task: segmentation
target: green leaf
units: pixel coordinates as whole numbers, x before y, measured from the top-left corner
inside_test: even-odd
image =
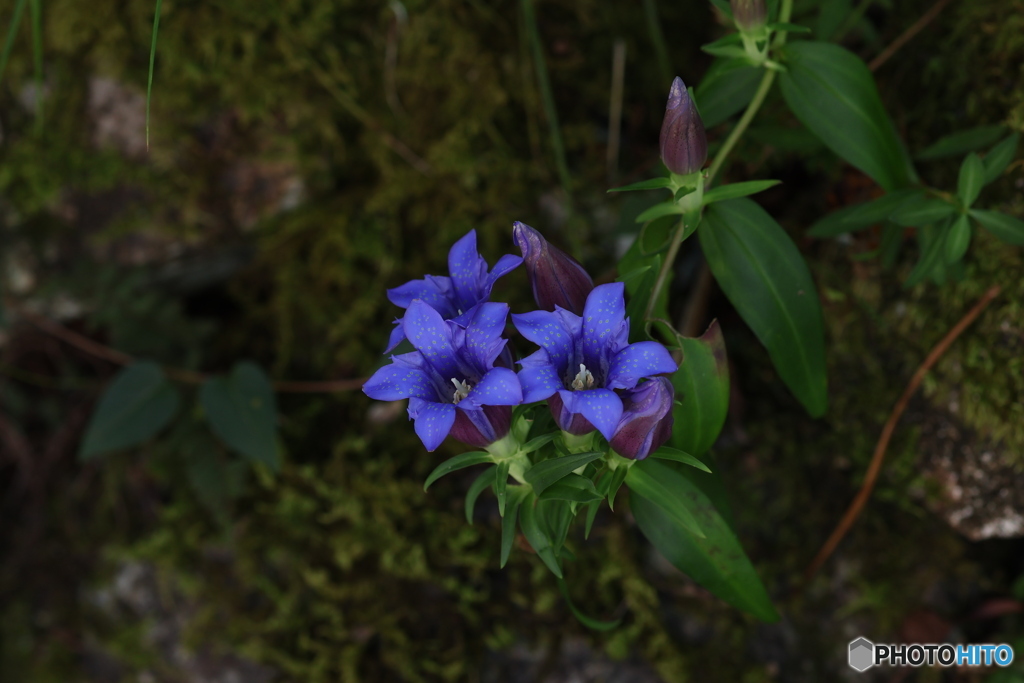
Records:
[[[724,14],[730,21],[734,18],[732,13],[730,4],[728,0],[711,0],[712,4]]]
[[[567,585],[564,579],[558,578],[558,583],[560,591],[571,611],[578,621],[588,628],[599,631],[606,631],[615,629],[622,623],[622,617],[613,621],[600,621],[587,616],[580,611],[574,604],[569,594]]]
[[[604,496],[599,493],[590,479],[576,474],[570,474],[557,482],[549,486],[537,497],[541,500],[562,500],[580,503],[588,503],[602,500]]]
[[[1015,133],[994,147],[987,153],[983,160],[985,170],[983,178],[983,183],[988,184],[996,180],[1003,172],[1012,160],[1015,154],[1020,135]]]
[[[428,489],[430,485],[442,477],[455,471],[478,464],[493,462],[493,456],[486,452],[478,451],[464,453],[453,457],[443,462],[434,469],[427,478],[424,484],[424,492]]]
[[[742,198],[714,204],[709,207],[698,229],[699,239],[711,270],[723,291],[767,350],[781,378],[813,417],[824,415],[827,407],[827,380],[825,363],[823,320],[816,289],[806,264],[789,236],[761,207],[749,199]]]
[[[277,412],[275,398],[270,381],[262,370],[252,362],[241,362],[236,364],[228,377],[211,378],[204,383],[200,392],[200,402],[207,420],[215,434],[230,448],[236,451],[253,463],[263,464],[275,472],[280,468],[277,439]]]
[[[731,45],[717,46],[712,44],[701,45],[701,50],[706,53],[717,57],[728,58],[745,58],[746,52],[742,47]]]
[[[815,25],[815,34],[823,40],[830,40],[836,32],[843,24],[852,10],[851,0],[822,0],[819,12]]]
[[[998,125],[989,125],[956,132],[941,139],[917,155],[919,160],[933,160],[952,156],[956,156],[980,149],[996,142],[1005,131],[1005,127]]]
[[[1024,245],[1024,222],[1018,219],[996,211],[980,210],[972,210],[968,213],[983,227],[999,239],[1011,245],[1020,246]]]
[[[809,34],[813,31],[808,27],[796,24],[784,22],[777,22],[768,24],[768,30],[773,31],[783,31],[795,33],[805,33]]]
[[[124,368],[116,375],[107,387],[95,411],[91,417],[79,450],[79,458],[84,461],[103,454],[137,445],[152,437],[169,424],[178,409],[180,401],[179,392],[167,379],[159,365],[150,361],[138,361]]]
[[[719,324],[715,319],[701,337],[695,339],[678,337],[683,355],[679,370],[670,377],[680,403],[673,408],[675,426],[671,440],[672,445],[685,452],[703,454],[714,444],[726,420],[729,403],[729,372],[726,350]]]
[[[838,155],[864,172],[889,191],[906,186],[916,178],[908,156],[882,103],[870,71],[858,57],[840,46],[823,42],[803,41],[786,45],[786,71],[781,74],[780,81],[783,96],[795,116]]]
[[[971,237],[971,228],[970,223],[966,214],[961,214],[954,222],[945,240],[945,256],[946,262],[951,264],[961,260],[968,248]]]
[[[699,459],[681,450],[665,446],[663,446],[649,456],[658,459],[677,461],[691,466],[711,474],[711,470]]]
[[[150,122],[150,108],[157,41],[162,5],[162,0],[156,0],[155,7],[151,39],[151,48],[147,84],[145,116],[145,128],[147,149],[149,144]]]
[[[681,207],[673,201],[669,201],[654,205],[641,213],[636,219],[636,223],[642,223],[666,216],[673,215],[680,215],[684,212]]]
[[[690,508],[691,502],[685,495],[685,489],[677,486],[673,479],[661,476],[667,467],[656,460],[647,459],[635,463],[629,468],[625,481],[631,492],[648,500],[661,509],[690,534],[699,538],[704,538],[705,534],[701,529]]]
[[[524,453],[530,453],[538,450],[558,436],[558,432],[552,432],[532,439],[522,446],[520,450]]]
[[[501,526],[500,567],[504,568],[509,558],[515,536],[518,514],[522,503],[529,493],[529,488],[521,486],[515,486],[508,493],[508,511],[502,518]]]
[[[630,329],[630,343],[647,339],[644,322],[644,316],[661,264],[661,255],[656,255],[650,258],[650,264],[618,280],[624,282],[629,296],[626,306],[626,317],[635,322]]]
[[[669,187],[671,180],[667,177],[658,177],[633,183],[628,185],[610,189],[606,192],[616,192],[639,191],[660,189]]]
[[[498,462],[496,466],[494,489],[498,504],[500,516],[504,517],[506,509],[506,497],[509,473],[511,463],[507,460],[503,460]]]
[[[694,95],[704,126],[710,129],[742,110],[750,103],[757,89],[763,74],[761,69],[751,66],[746,59],[715,60],[696,89]]]
[[[614,511],[614,501],[618,491],[625,480],[628,473],[629,467],[621,466],[610,472],[607,490],[607,496],[610,509]]]
[[[941,199],[918,197],[908,201],[890,215],[889,219],[898,224],[904,226],[917,227],[931,224],[948,217],[956,212],[956,207],[952,204]]]
[[[465,512],[468,525],[473,523],[473,517],[476,502],[483,491],[494,483],[496,468],[494,465],[485,469],[472,484],[467,492],[465,500]]]
[[[557,558],[550,534],[550,530],[543,527],[537,511],[536,498],[534,494],[529,494],[523,502],[520,517],[520,526],[526,539],[538,556],[553,573],[559,578],[563,578],[563,574]]]
[[[538,496],[548,487],[579,468],[603,456],[601,451],[593,451],[566,455],[543,461],[535,465],[526,471],[524,475],[525,480],[530,484]]]
[[[891,192],[868,202],[846,207],[830,214],[813,225],[808,231],[808,235],[818,238],[826,238],[866,228],[888,218],[905,204],[913,200],[925,197],[924,191],[917,189],[905,189]]]
[[[964,160],[960,168],[958,186],[958,195],[965,207],[970,207],[977,198],[984,183],[985,168],[982,161],[976,153],[971,153]]]
[[[931,226],[925,226],[918,230],[917,237],[921,253],[918,262],[902,286],[906,288],[913,287],[938,270],[943,264],[945,236],[943,230],[937,230]]]
[[[703,200],[704,206],[717,202],[746,196],[758,193],[781,183],[779,180],[761,180],[736,183],[716,187],[704,193]]]
[[[631,509],[640,529],[660,553],[675,566],[724,601],[767,622],[774,622],[779,618],[765,589],[728,522],[711,498],[694,482],[697,478],[709,476],[688,468],[677,468],[655,461],[646,460],[642,464],[652,469],[652,475],[686,501],[706,535],[701,539],[690,533],[656,503],[639,491],[631,497]]]

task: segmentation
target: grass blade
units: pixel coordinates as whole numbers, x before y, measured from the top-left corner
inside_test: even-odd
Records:
[[[150,108],[155,60],[157,40],[162,4],[162,0],[156,0],[151,42],[151,49],[148,74],[146,101],[145,123],[146,137],[147,151],[149,147],[150,129]]]

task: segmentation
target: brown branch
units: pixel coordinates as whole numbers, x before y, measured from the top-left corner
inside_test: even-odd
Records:
[[[947,334],[931,351],[915,373],[893,409],[881,433],[863,483],[857,495],[833,532],[806,570],[803,579],[805,584],[811,579],[831,555],[857,519],[871,494],[879,474],[890,439],[898,422],[911,398],[922,382],[925,376],[962,332],[969,326],[1001,291],[1000,286],[992,286],[975,305]]]
[[[12,301],[6,300],[6,306],[40,330],[88,354],[120,366],[127,366],[136,361],[134,357],[126,353],[99,343],[50,319],[25,309]],[[360,388],[365,383],[366,377],[352,379],[317,381],[287,380],[272,381],[272,386],[276,392],[287,393],[331,393],[348,391]],[[191,384],[201,384],[211,377],[206,374],[182,368],[164,367],[164,371],[168,377],[179,382]]]
[[[949,4],[951,0],[938,0],[919,20],[909,27],[869,63],[869,69],[874,72],[890,59],[893,55],[937,17],[944,7]]]

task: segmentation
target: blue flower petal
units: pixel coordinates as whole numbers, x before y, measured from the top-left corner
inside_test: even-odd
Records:
[[[523,402],[523,391],[516,373],[506,368],[494,368],[487,372],[478,384],[472,388],[467,397],[461,401],[459,405],[468,410],[478,409],[485,405],[497,406],[502,405],[517,405]]]
[[[606,369],[605,364],[609,362],[611,356],[619,348],[609,348],[611,342],[615,342],[620,338],[625,315],[624,283],[610,283],[595,287],[588,297],[584,308],[583,319],[583,336],[582,343],[583,361],[589,369]]]
[[[415,300],[409,306],[403,321],[404,331],[414,348],[421,352],[428,363],[446,380],[452,377],[458,377],[464,374],[460,369],[452,343],[452,334],[450,329],[437,311],[421,300]]]
[[[477,367],[477,372],[482,375],[493,366],[494,361],[500,354],[506,343],[502,337],[508,316],[509,306],[503,303],[492,303],[488,302],[480,304],[475,308],[473,317],[466,329],[465,340],[465,351],[469,358]]]
[[[478,252],[475,230],[470,230],[466,235],[458,240],[451,248],[448,259],[449,271],[455,294],[455,301],[463,312],[485,298],[483,291],[487,276],[487,264]]]
[[[394,304],[402,308],[408,308],[412,301],[418,299],[422,300],[439,312],[444,319],[453,318],[457,313],[453,300],[453,288],[451,279],[446,277],[427,275],[424,280],[412,280],[398,287],[387,290],[388,299]]]
[[[422,442],[427,451],[433,451],[440,445],[450,432],[456,418],[455,405],[431,402],[416,398],[411,398],[409,403],[408,412],[411,419],[415,420],[415,432]]]
[[[523,263],[523,258],[510,254],[506,254],[499,258],[493,269],[487,277],[485,287],[484,296],[489,298],[493,286],[498,279],[507,274]]]
[[[610,369],[606,383],[606,387],[612,389],[631,389],[636,386],[640,379],[660,374],[674,372],[679,368],[668,351],[662,344],[651,341],[633,343],[621,350],[612,358]]]
[[[395,326],[391,331],[387,347],[384,352],[385,354],[391,351],[403,341],[406,339],[402,319],[395,319]]]
[[[422,358],[418,352],[393,357],[393,363],[378,369],[362,388],[367,396],[379,400],[390,401],[413,397],[430,400],[436,400],[437,396],[429,377],[421,367],[417,367],[417,363],[422,363]],[[405,358],[408,356],[418,356],[420,360]]]
[[[549,358],[557,373],[562,374],[574,360],[574,336],[566,326],[565,316],[576,317],[567,311],[551,312],[538,310],[523,314],[512,314],[512,320],[516,328],[526,339],[537,344],[547,351]]]
[[[613,391],[606,389],[593,389],[570,392],[562,390],[559,394],[572,412],[582,414],[607,439],[611,441],[623,411],[622,401]],[[572,398],[571,406],[566,400],[565,394],[570,394]]]

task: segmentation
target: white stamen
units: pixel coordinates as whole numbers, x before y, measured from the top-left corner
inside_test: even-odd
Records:
[[[593,387],[594,383],[594,378],[591,372],[586,369],[585,365],[581,363],[579,366],[580,370],[574,379],[571,384],[572,389],[576,390],[589,389]]]
[[[456,389],[453,396],[453,403],[458,404],[463,399],[467,397],[471,390],[471,388],[465,380],[461,382],[454,378],[450,379]]]

